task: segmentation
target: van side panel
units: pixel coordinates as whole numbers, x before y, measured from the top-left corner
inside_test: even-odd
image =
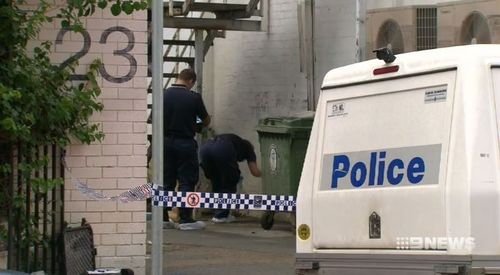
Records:
[[[493,89],[493,94],[495,102],[496,124],[497,122],[497,146],[499,146],[500,142],[500,68],[494,68],[492,69]],[[499,154],[500,152],[500,146],[499,149]]]
[[[499,167],[496,158],[497,145],[494,145],[497,133],[494,110],[494,103],[492,83],[495,77],[491,78],[492,74],[490,67],[485,64],[473,71],[464,66],[464,70],[469,70],[469,77],[464,78],[464,102],[466,117],[464,121],[466,129],[466,150],[469,163],[470,179],[470,204],[471,236],[475,238],[475,246],[472,253],[478,255],[490,255],[500,253],[498,233],[499,229],[499,183],[496,179]]]
[[[471,156],[471,226],[472,234],[475,238],[476,247],[475,254],[496,254],[500,253],[500,215],[499,211],[500,207],[500,150],[499,146],[500,110],[500,68],[493,68],[492,71],[481,75],[485,78],[484,83],[492,83],[492,89],[481,88],[477,93],[482,96],[478,97],[476,102],[469,102],[473,104],[468,110],[480,110],[475,112],[473,117],[476,121],[477,129],[470,129],[469,132],[476,132],[475,142]],[[491,81],[486,81],[491,76]]]

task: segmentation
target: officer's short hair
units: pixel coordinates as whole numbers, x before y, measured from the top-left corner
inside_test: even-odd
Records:
[[[186,81],[190,81],[191,80],[196,81],[196,74],[194,70],[189,68],[181,71],[178,77],[178,79]]]

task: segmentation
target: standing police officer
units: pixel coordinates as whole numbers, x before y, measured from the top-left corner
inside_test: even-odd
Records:
[[[191,91],[196,81],[196,75],[193,69],[183,69],[179,75],[175,83],[164,91],[163,99],[164,109],[164,185],[167,191],[174,191],[177,181],[179,182],[178,191],[183,192],[193,192],[199,178],[198,147],[196,140],[194,138],[195,134],[197,117],[201,119],[204,127],[209,125],[210,121],[210,117],[207,112],[204,103],[200,94]],[[205,225],[202,221],[195,221],[192,217],[192,209],[186,208],[179,208],[180,221],[177,229],[184,230],[204,229]]]

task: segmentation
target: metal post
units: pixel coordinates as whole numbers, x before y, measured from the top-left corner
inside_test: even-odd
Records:
[[[7,269],[12,269],[16,268],[15,264],[14,255],[15,248],[14,241],[16,236],[15,235],[15,207],[10,203],[7,207],[8,215],[8,227],[7,248],[8,252],[7,265]],[[8,161],[10,162],[11,172],[9,178],[8,189],[8,193],[7,195],[11,198],[13,198],[15,194],[14,195],[15,176],[16,162],[17,156],[17,152],[14,144],[11,144],[9,149],[10,153]]]
[[[197,77],[196,87],[196,91],[200,94],[202,94],[203,72],[204,51],[203,30],[195,30],[195,70]]]
[[[153,146],[154,183],[160,185],[163,181],[163,0],[153,0],[151,9],[152,13],[152,69],[153,113],[153,123],[152,128],[153,140],[152,138]],[[163,271],[163,209],[158,207],[152,207],[152,275],[161,275]]]

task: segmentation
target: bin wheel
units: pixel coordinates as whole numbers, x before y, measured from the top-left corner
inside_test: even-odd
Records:
[[[270,230],[273,226],[274,222],[274,218],[275,212],[273,211],[266,211],[261,217],[261,227],[265,230]]]

